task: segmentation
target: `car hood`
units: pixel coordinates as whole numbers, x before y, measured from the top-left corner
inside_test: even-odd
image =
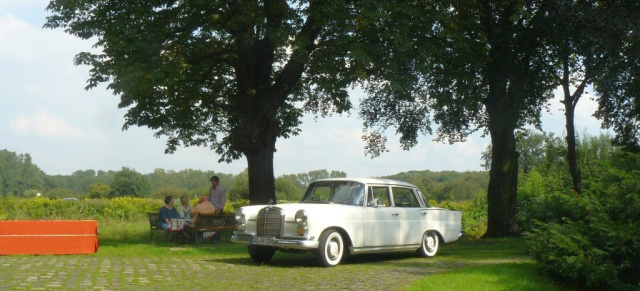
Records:
[[[285,204],[281,204],[271,205],[271,207],[278,208],[282,209],[286,217],[294,216],[298,210],[305,210],[309,214],[316,213],[314,212],[331,213],[337,211],[352,209],[361,209],[363,206],[358,206],[339,204],[315,203],[287,203]],[[258,211],[263,208],[270,206],[268,205],[254,205],[242,207],[247,215],[257,215]]]

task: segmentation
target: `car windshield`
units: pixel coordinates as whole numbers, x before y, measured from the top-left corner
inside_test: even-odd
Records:
[[[364,197],[364,184],[351,181],[323,181],[311,183],[300,202],[315,203],[335,203],[351,205],[363,205]]]
[[[419,195],[418,195],[422,200],[425,206],[427,207],[431,207],[428,201],[428,200],[424,194],[418,189],[417,191]]]

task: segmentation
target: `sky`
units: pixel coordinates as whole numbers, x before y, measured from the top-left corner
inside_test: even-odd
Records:
[[[132,127],[123,132],[125,109],[118,109],[119,98],[103,86],[88,91],[84,90],[90,67],[73,65],[73,58],[77,53],[96,50],[92,48],[95,41],[79,39],[62,31],[42,28],[48,14],[45,10],[49,0],[1,0],[0,5],[0,149],[21,154],[29,154],[36,165],[48,175],[69,175],[78,170],[115,171],[127,167],[144,174],[150,173],[159,168],[176,171],[190,169],[235,174],[242,172],[247,166],[245,158],[229,163],[218,163],[219,156],[207,147],[179,148],[174,154],[164,154],[166,138],[155,138],[153,131],[145,127]],[[357,109],[349,115],[334,115],[329,118],[304,117],[300,135],[277,141],[274,162],[275,175],[305,173],[313,170],[344,171],[348,177],[377,177],[415,170],[445,171],[481,171],[481,153],[490,142],[488,137],[483,138],[479,133],[470,136],[466,142],[451,144],[432,141],[434,136],[421,136],[418,145],[409,151],[403,151],[393,130],[387,133],[389,151],[374,159],[364,155],[362,121],[357,117]],[[591,116],[598,106],[588,96],[580,101],[576,111],[576,131],[597,135],[601,132],[600,122]],[[558,90],[557,97],[550,102],[550,111],[543,116],[543,130],[564,136],[564,117]],[[356,105],[364,96],[360,90],[353,90],[350,98]]]

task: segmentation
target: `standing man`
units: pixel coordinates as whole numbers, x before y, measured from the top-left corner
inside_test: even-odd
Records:
[[[216,212],[217,210],[219,214],[223,211],[226,200],[226,194],[224,188],[219,185],[219,176],[212,176],[210,180],[211,181],[211,185],[209,193],[209,201],[215,206]]]

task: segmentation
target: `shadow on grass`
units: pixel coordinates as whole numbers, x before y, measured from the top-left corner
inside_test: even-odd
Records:
[[[224,257],[203,259],[204,262],[221,263],[243,265],[267,265],[274,268],[289,268],[293,266],[300,268],[318,268],[320,267],[316,261],[314,254],[311,252],[305,252],[293,253],[277,251],[272,260],[264,264],[253,262],[250,257],[244,244],[239,254],[243,257],[232,258]],[[394,264],[412,264],[410,260],[415,260],[424,263],[434,262],[434,258],[424,258],[419,256],[414,252],[394,252],[392,253],[382,253],[366,254],[350,255],[344,258],[340,265],[366,265],[371,264],[375,265]]]
[[[216,244],[204,243],[199,247],[192,241],[165,241],[163,233],[158,233],[149,239],[148,221],[146,225],[142,223],[102,224],[99,236],[99,245],[98,256],[165,256],[168,249],[180,255],[196,257],[201,260],[231,264],[250,265],[255,265],[248,255],[247,245],[230,243],[230,233],[222,233],[220,242]],[[448,244],[442,244],[437,255],[432,258],[422,258],[412,251],[372,254],[361,254],[349,256],[342,262],[343,265],[390,264],[401,266],[418,267],[435,263],[470,264],[510,258],[527,258],[525,240],[520,238],[500,239],[464,239]],[[285,267],[318,267],[313,254],[309,252],[299,253],[290,253],[278,251],[272,261],[267,264],[274,268]]]
[[[538,274],[536,268],[535,263],[530,262],[508,263],[502,263],[462,268],[449,272],[436,274],[426,277],[413,283],[407,290],[443,289],[444,288],[448,290],[468,290],[471,285],[477,290],[533,290],[562,290],[563,288],[552,283],[545,277]]]

